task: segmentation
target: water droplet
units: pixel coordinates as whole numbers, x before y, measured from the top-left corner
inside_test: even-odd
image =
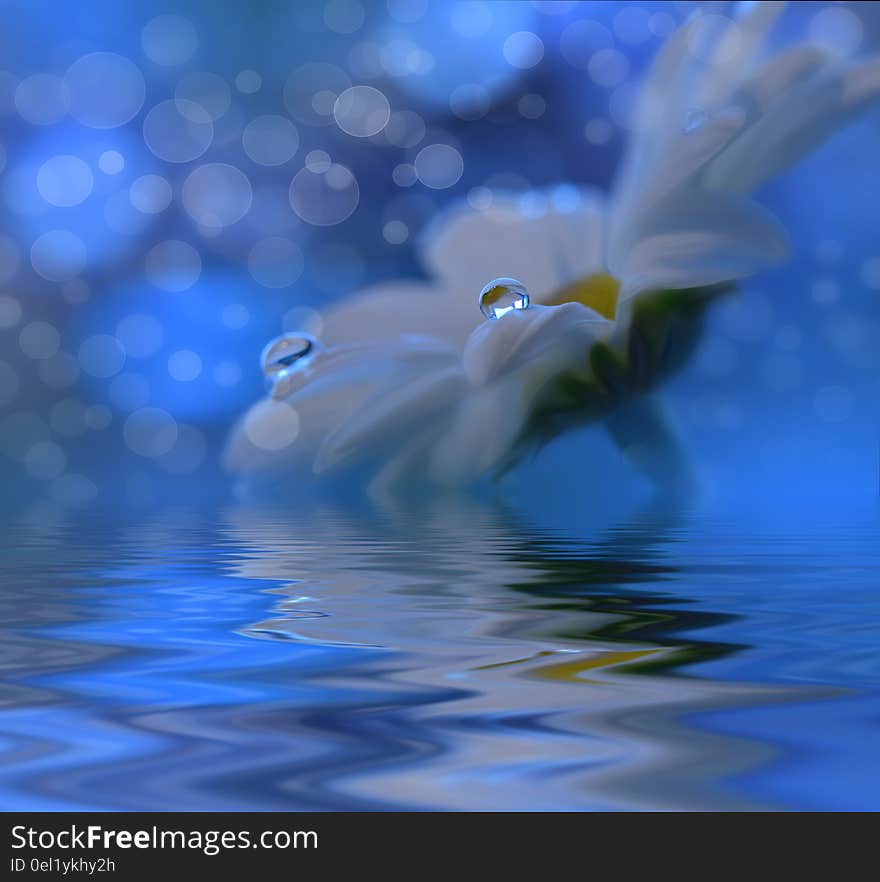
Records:
[[[695,131],[701,127],[707,120],[707,116],[706,112],[698,108],[694,108],[689,110],[686,114],[683,129],[684,133],[690,133]]]
[[[282,376],[303,368],[310,362],[320,347],[319,342],[311,335],[301,332],[295,332],[282,335],[270,341],[264,348],[261,355],[261,366],[265,377],[274,382]]]
[[[498,278],[491,281],[482,289],[479,300],[480,310],[487,319],[497,319],[512,310],[522,310],[528,308],[530,301],[529,295],[524,285],[516,279],[508,278]]]

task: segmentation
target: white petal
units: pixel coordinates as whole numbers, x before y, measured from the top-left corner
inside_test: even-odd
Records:
[[[587,352],[599,332],[607,332],[613,325],[577,302],[555,307],[535,307],[519,312],[510,312],[474,332],[465,355],[466,370],[474,384],[450,418],[448,429],[436,438],[430,456],[430,476],[436,483],[447,485],[466,483],[501,465],[521,432],[533,403],[552,379],[567,369],[587,370]]]
[[[606,237],[606,199],[594,191],[581,189],[577,195],[577,203],[566,210],[552,208],[535,221],[533,249],[546,249],[555,258],[562,284],[603,272],[605,267]],[[557,290],[545,290],[536,288],[529,291],[535,303],[544,302],[556,294]]]
[[[642,291],[666,288],[683,288],[708,285],[740,278],[782,261],[787,255],[786,237],[778,221],[763,208],[747,200],[722,194],[704,194],[676,210],[670,209],[666,228],[644,238],[626,255],[625,263],[615,269],[624,283],[618,300],[623,301]]]
[[[364,341],[374,341],[406,334],[427,334],[460,346],[482,317],[477,306],[477,298],[480,288],[466,300],[436,284],[414,281],[398,281],[372,286],[329,307],[322,314],[321,342],[331,345],[341,345]]]
[[[300,429],[298,412],[288,404],[267,399],[262,399],[254,404],[244,415],[232,432],[223,457],[224,466],[230,471],[243,472],[266,468],[291,459],[296,448]],[[272,439],[278,439],[277,443],[273,443]]]
[[[740,6],[745,11],[732,21],[718,40],[701,74],[695,96],[695,106],[710,112],[723,106],[747,78],[753,62],[783,10],[786,3],[764,0]]]
[[[771,104],[766,113],[745,130],[713,163],[707,174],[706,186],[738,192],[749,192],[770,177],[788,168],[860,112],[880,94],[880,61],[873,59],[848,68],[820,76],[787,91]]]
[[[323,394],[295,397],[287,401],[262,399],[253,405],[232,431],[224,455],[224,466],[232,472],[246,472],[301,468],[304,472],[313,459],[317,449],[328,433],[332,431],[354,411],[368,395],[375,393],[378,382],[376,377],[361,374],[337,379],[332,387],[325,388]],[[267,438],[280,429],[274,425],[277,419],[283,426],[287,424],[288,414],[285,408],[294,410],[298,418],[298,435],[289,446],[275,450],[268,450],[255,445],[251,439],[254,434]]]
[[[438,278],[445,290],[454,292],[470,315],[476,306],[480,290],[494,278],[511,277],[523,282],[536,302],[549,297],[566,283],[599,270],[601,266],[603,214],[602,203],[589,191],[579,191],[577,203],[563,208],[555,206],[552,192],[532,194],[538,200],[547,200],[540,213],[526,213],[519,199],[496,195],[492,205],[484,210],[457,208],[430,227],[424,238],[423,259],[427,270]]]
[[[460,367],[455,366],[402,382],[396,386],[371,397],[337,429],[328,436],[319,449],[314,468],[315,473],[321,473],[356,454],[362,458],[377,448],[388,453],[423,429],[426,420],[434,418],[462,395],[466,383]]]
[[[739,110],[733,110],[716,116],[692,131],[679,133],[671,146],[656,159],[649,175],[638,190],[620,194],[612,210],[609,237],[608,260],[611,267],[618,266],[637,240],[650,233],[651,229],[661,222],[668,211],[667,201],[690,184],[701,172],[733,139],[741,129],[745,121],[745,113]],[[699,198],[699,194],[691,193],[692,197]]]
[[[681,27],[668,38],[659,51],[641,88],[636,114],[632,122],[635,134],[628,147],[629,158],[633,166],[646,159],[662,138],[662,133],[671,126],[680,127],[687,111],[689,81],[694,61],[690,46],[695,33],[700,26],[701,14],[698,8]]]
[[[332,386],[341,380],[347,382],[349,377],[369,374],[376,375],[397,372],[410,375],[446,364],[458,357],[459,350],[451,344],[426,336],[404,335],[399,337],[325,348],[320,351],[312,363],[305,368],[280,376],[273,385],[272,398],[287,399],[302,391],[302,395],[322,394],[327,386]]]
[[[841,101],[844,107],[851,111],[860,111],[865,103],[876,99],[880,88],[880,58],[875,57],[854,65],[843,74],[842,79]]]
[[[452,417],[447,430],[440,434],[432,451],[428,466],[431,479],[441,485],[452,486],[469,483],[497,466],[502,462],[524,426],[531,395],[516,374],[488,385],[473,388]]]
[[[601,316],[580,303],[570,302],[557,306],[533,306],[527,309],[510,311],[498,319],[485,321],[468,339],[464,352],[465,371],[474,384],[485,384],[503,374],[518,370],[551,350],[556,349],[561,360],[570,359],[572,347],[585,353],[586,348],[609,323]]]
[[[436,439],[438,431],[437,426],[432,425],[428,430],[407,441],[401,449],[390,456],[369,483],[367,491],[374,498],[393,498],[398,489],[406,484],[410,490],[425,483],[427,476],[425,472],[425,464],[428,458],[428,453]]]
[[[322,351],[310,370],[297,372],[277,383],[274,391],[281,389],[282,394],[257,402],[233,431],[225,459],[230,470],[247,471],[310,461],[319,445],[372,396],[381,395],[398,386],[402,380],[412,380],[460,362],[460,355],[455,349],[430,339],[401,338],[400,340],[355,345]],[[262,449],[251,442],[254,433],[270,438],[277,433],[273,423],[276,418],[283,419],[287,412],[284,408],[292,408],[299,417],[298,436],[289,448],[274,450]]]
[[[799,44],[776,54],[757,70],[732,98],[733,103],[747,110],[751,117],[761,116],[782,95],[789,89],[805,82],[816,76],[828,66],[833,57],[829,53],[816,46]]]
[[[487,282],[499,277],[517,277],[531,292],[555,290],[561,281],[556,262],[545,247],[535,248],[534,219],[526,216],[515,201],[508,199],[496,199],[492,206],[483,211],[462,207],[454,208],[427,230],[424,237],[423,260],[428,271],[439,279],[447,290],[453,291],[467,309],[475,306],[480,291]]]

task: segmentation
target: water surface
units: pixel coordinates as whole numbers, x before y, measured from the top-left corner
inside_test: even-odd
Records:
[[[414,510],[258,509],[232,505],[211,511],[161,510],[130,516],[24,517],[7,521],[2,548],[3,664],[0,716],[2,804],[5,809],[347,809],[880,809],[879,512],[871,508],[845,520],[713,516],[649,508],[612,523],[561,531],[543,528],[499,505],[452,502]]]

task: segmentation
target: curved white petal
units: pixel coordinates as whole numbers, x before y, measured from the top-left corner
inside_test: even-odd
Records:
[[[708,120],[691,131],[682,131],[675,137],[673,145],[654,161],[650,177],[639,189],[620,196],[612,208],[608,247],[608,261],[612,271],[621,264],[627,252],[643,237],[650,234],[658,224],[664,223],[669,210],[668,200],[684,188],[691,187],[691,183],[700,173],[733,139],[742,128],[746,118],[742,110],[730,110]],[[687,196],[699,202],[700,194],[691,189]]]
[[[560,284],[603,272],[605,266],[607,209],[605,197],[591,190],[581,189],[575,194],[566,195],[563,207],[556,204],[556,200],[551,194],[551,208],[533,223],[534,239],[531,248],[545,250],[552,256],[556,266]],[[529,290],[534,302],[539,303],[545,302],[559,292],[557,287],[545,288],[536,287]],[[577,199],[573,204],[569,199]]]
[[[528,391],[517,376],[513,375],[488,385],[475,387],[450,418],[448,426],[438,437],[431,451],[428,463],[428,473],[433,482],[447,487],[471,482],[501,463],[524,426],[530,399]]]
[[[524,283],[529,291],[551,290],[559,286],[560,278],[556,263],[546,249],[534,247],[535,219],[525,216],[517,203],[508,199],[498,199],[488,209],[456,208],[430,228],[424,236],[422,254],[427,271],[440,280],[443,287],[455,292],[465,305],[474,304],[483,286],[494,278],[513,277]]]
[[[524,310],[512,310],[498,319],[485,321],[468,339],[463,355],[465,371],[473,383],[480,385],[495,380],[499,375],[517,371],[554,348],[562,362],[570,357],[572,345],[583,350],[609,325],[607,320],[580,303],[572,302],[557,306],[534,306]]]
[[[670,208],[666,227],[644,238],[628,252],[623,263],[616,268],[623,283],[618,301],[624,301],[642,291],[666,288],[686,288],[713,284],[743,277],[784,260],[788,253],[787,240],[783,229],[771,214],[753,202],[724,194],[708,194],[676,209]]]
[[[877,97],[880,90],[880,58],[874,57],[865,61],[851,66],[841,77],[841,103],[848,113],[860,111],[866,102],[873,100]]]
[[[297,371],[275,383],[272,396],[256,403],[233,430],[224,459],[231,471],[248,471],[312,459],[319,445],[350,418],[369,399],[390,394],[401,385],[455,365],[460,372],[460,351],[430,338],[406,337],[377,343],[366,343],[323,350],[307,370]],[[269,439],[283,433],[285,420],[291,409],[297,414],[298,429],[295,441],[280,448],[262,446],[253,439]]]
[[[401,382],[397,386],[370,397],[347,419],[324,440],[315,459],[314,471],[319,474],[324,472],[356,454],[362,459],[376,448],[390,452],[397,449],[423,427],[425,421],[434,418],[462,394],[466,382],[460,366],[457,364],[410,380]]]
[[[785,7],[786,3],[764,0],[760,2],[741,4],[736,19],[731,20],[710,51],[704,68],[701,72],[694,95],[694,105],[708,112],[716,110],[724,105],[747,78],[755,59],[769,34]]]
[[[251,406],[232,431],[223,454],[223,466],[229,472],[245,473],[287,467],[308,458],[309,443],[304,428],[301,412],[287,403],[268,399],[261,399]]]
[[[488,209],[459,208],[446,215],[426,232],[422,254],[426,269],[440,280],[440,287],[455,294],[470,317],[482,287],[494,278],[511,277],[521,280],[535,300],[539,302],[573,279],[598,271],[601,267],[604,213],[601,201],[589,191],[580,191],[573,203],[558,207],[550,194],[531,194],[547,202],[539,213],[526,213],[519,198],[496,196]]]
[[[457,356],[459,349],[444,341],[421,335],[402,335],[376,341],[367,341],[322,349],[310,364],[303,369],[283,374],[276,379],[271,392],[273,398],[286,399],[301,392],[301,396],[319,394],[350,376],[363,375],[368,369],[373,376],[378,372],[422,373],[430,368],[445,364]]]
[[[816,46],[799,44],[774,55],[755,72],[751,76],[731,98],[732,102],[746,111],[752,120],[766,112],[773,103],[788,90],[815,77],[827,69],[832,60],[830,53]]]
[[[722,200],[718,193],[744,194],[793,163],[880,94],[880,61],[874,59],[844,68],[832,67],[829,54],[804,43],[772,56],[760,65],[755,62],[784,4],[767,2],[748,5],[736,21],[726,23],[718,16],[694,15],[663,47],[642,90],[637,131],[630,144],[611,210],[608,263],[612,273],[624,281],[621,300],[649,286],[703,284],[741,277],[780,260],[786,253],[784,236],[776,223],[755,205]],[[690,108],[710,115],[690,132],[682,131],[683,117]]]
[[[750,126],[712,163],[706,178],[706,186],[738,192],[749,192],[770,177],[788,168],[862,110],[866,104],[880,96],[880,60],[873,59],[811,79],[786,91],[770,104],[765,113]]]
[[[587,355],[590,347],[600,333],[606,332],[614,326],[579,303],[568,303],[557,307],[535,307],[519,312],[511,312],[479,329],[469,341],[465,356],[465,369],[474,384],[448,419],[448,428],[438,435],[430,450],[429,473],[435,483],[450,485],[465,483],[501,465],[522,431],[533,403],[552,379],[568,369],[587,370]]]
[[[432,423],[427,430],[423,430],[408,438],[401,448],[389,456],[369,483],[367,490],[371,496],[379,498],[391,496],[404,484],[412,487],[414,483],[423,485],[428,477],[425,472],[425,464],[428,459],[428,454],[437,437],[438,427]]]
[[[384,283],[367,288],[327,308],[322,314],[323,321],[321,335],[322,342],[331,345],[342,345],[366,341],[375,341],[407,334],[419,334],[430,335],[460,346],[482,318],[477,301],[480,288],[472,292],[468,301],[434,283],[408,280]]]
[[[344,376],[334,377],[332,383],[326,381],[322,391],[283,400],[264,398],[252,405],[231,432],[223,457],[224,468],[233,472],[250,472],[283,468],[306,467],[312,460],[321,441],[365,399],[387,380],[386,372],[361,371]],[[296,414],[297,431],[288,444],[278,447],[264,447],[264,440],[277,436],[282,439],[290,429],[291,410]]]
[[[662,142],[664,132],[670,127],[677,128],[681,126],[689,109],[687,105],[689,88],[694,60],[691,50],[691,43],[700,25],[702,17],[698,8],[681,27],[673,33],[660,49],[641,88],[635,114],[631,122],[634,133],[628,145],[626,164],[626,177],[636,177]]]

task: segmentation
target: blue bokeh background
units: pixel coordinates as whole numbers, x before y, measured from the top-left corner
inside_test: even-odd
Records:
[[[76,506],[110,499],[132,505],[173,495],[215,497],[229,490],[216,462],[231,422],[264,389],[257,355],[267,339],[372,280],[419,275],[415,243],[437,212],[481,188],[523,191],[566,181],[608,188],[625,140],[625,112],[640,76],[663,39],[697,3],[439,2],[421,0],[223,3],[92,2],[80,4],[7,2],[0,15],[0,463],[6,506]],[[880,111],[851,126],[760,195],[792,233],[791,263],[745,283],[739,296],[714,309],[709,333],[693,363],[662,395],[713,494],[735,500],[804,495],[825,499],[877,494],[877,412],[880,324],[880,248],[878,242]],[[870,54],[880,39],[878,4],[798,3],[789,8],[773,38],[778,43],[809,37],[844,53]],[[614,456],[600,438],[578,436],[554,445],[512,493],[563,508],[572,494],[567,465],[584,450]],[[386,97],[392,116],[384,130],[364,138],[344,131],[325,107],[327,89],[366,84]],[[290,202],[291,182],[299,173],[319,177],[328,161],[350,170],[339,200]],[[179,430],[173,447],[146,455],[128,418],[143,408]],[[438,143],[452,147],[430,187],[415,172],[420,152]],[[247,149],[247,124],[267,114],[275,158]],[[110,53],[93,62],[100,89],[71,73],[74,62],[93,53]],[[210,167],[203,189],[188,199],[184,183],[194,171]],[[176,97],[193,118],[149,116]],[[187,162],[166,161],[196,143]],[[723,15],[732,4],[699,4]],[[602,468],[606,482],[624,473]]]

